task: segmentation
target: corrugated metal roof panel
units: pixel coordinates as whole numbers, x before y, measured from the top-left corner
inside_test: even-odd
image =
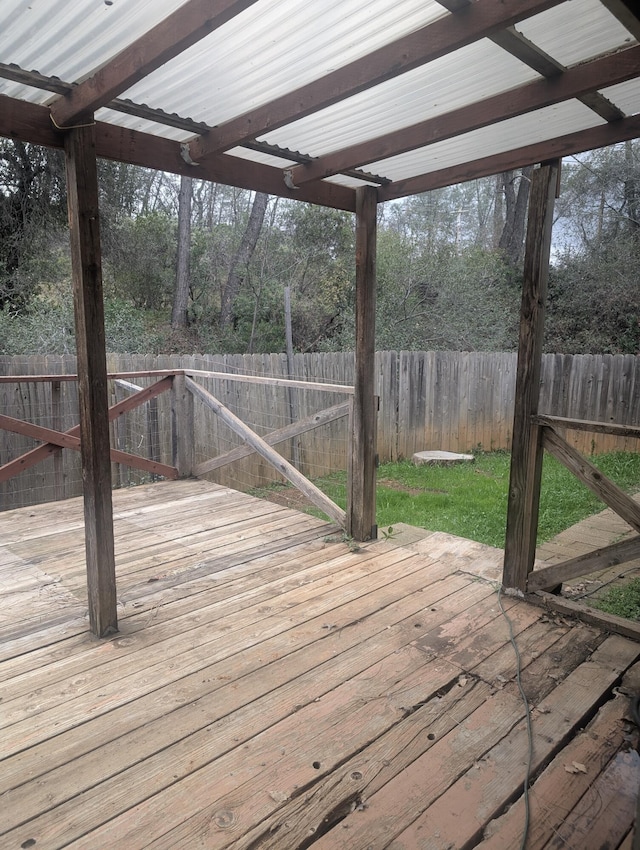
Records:
[[[326,0],[319,4],[301,0],[257,0],[249,8],[119,96],[213,126],[243,115],[429,24],[450,13],[435,0]],[[537,73],[486,38],[283,127],[257,135],[266,142],[318,157],[401,129],[523,85],[537,78]],[[0,0],[0,62],[57,77],[68,83],[82,80],[179,7],[183,0],[102,0]],[[603,123],[596,113],[574,101],[397,156],[367,165],[367,170],[393,179],[403,179]],[[517,29],[560,63],[570,66],[629,45],[634,39],[599,0],[565,0],[556,7],[520,23]],[[168,126],[149,114],[144,119],[104,107],[96,113],[99,120],[179,142],[193,138],[192,131]],[[629,115],[640,113],[640,81],[605,88],[604,95]],[[0,93],[44,105],[56,96],[50,91],[0,78]],[[231,154],[251,162],[285,168],[291,160],[236,148]],[[351,187],[367,182],[337,174],[331,181]]]
[[[627,115],[634,115],[640,113],[640,80],[637,79],[604,89],[602,93],[606,97],[613,102]]]
[[[124,96],[172,112],[186,113],[196,120],[216,125],[316,79],[448,13],[434,0],[371,0],[363,6],[362,0],[325,0],[321,3],[302,3],[298,0],[261,0],[261,1],[130,89]]]
[[[605,122],[592,111],[578,101],[571,101],[558,106],[554,106],[498,123],[444,142],[440,142],[406,154],[370,164],[367,168],[373,172],[383,174],[393,180],[399,180],[423,173],[428,173],[506,151],[524,144],[532,144],[561,135],[596,126]]]
[[[68,82],[79,81],[101,66],[125,47],[183,4],[185,0],[116,0],[110,6],[98,0],[2,0],[0,15],[0,61],[17,64],[25,70],[36,70],[45,75],[55,75]]]
[[[272,144],[284,145],[318,156],[382,135],[452,110],[538,78],[538,74],[491,42],[485,39],[427,64],[287,126],[271,132],[262,138]]]
[[[581,0],[579,7],[571,1],[534,16],[518,25],[516,29],[532,41],[555,59],[567,67],[631,44],[634,40],[630,33],[611,13],[607,11],[599,0]]]
[[[270,166],[284,169],[291,165],[297,164],[293,160],[289,160],[276,156],[244,148],[235,148],[227,152],[227,155],[232,155],[236,157],[250,161],[264,164]]]
[[[181,129],[176,128],[110,109],[106,108],[102,108],[95,113],[96,120],[106,122],[121,127],[147,133],[180,142],[183,142],[194,138],[194,134]]]
[[[51,92],[35,88],[11,81],[0,78],[0,94],[10,97],[17,98],[31,103],[44,104],[52,98]]]

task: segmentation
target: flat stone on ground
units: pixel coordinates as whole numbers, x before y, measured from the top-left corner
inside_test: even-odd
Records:
[[[435,465],[454,464],[474,461],[474,456],[469,454],[462,454],[448,451],[436,450],[424,451],[413,453],[412,462],[416,465],[421,465],[428,464]]]

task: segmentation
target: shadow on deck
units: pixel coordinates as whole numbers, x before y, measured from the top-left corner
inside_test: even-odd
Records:
[[[0,842],[4,848],[166,848],[242,848],[246,850],[472,848],[515,850],[520,844],[525,818],[523,795],[529,740],[525,708],[516,683],[516,659],[491,573],[502,553],[446,534],[375,542],[353,552],[332,527],[311,517],[203,481],[181,481],[114,492],[121,633],[99,642],[87,632],[81,501],[73,500],[0,514],[0,586],[2,590]],[[640,693],[640,644],[512,599],[502,600],[515,634],[532,724],[530,848],[630,848],[640,765],[627,695]]]

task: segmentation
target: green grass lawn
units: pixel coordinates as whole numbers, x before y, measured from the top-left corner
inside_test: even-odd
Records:
[[[506,452],[478,453],[474,463],[451,466],[415,466],[409,461],[384,464],[378,469],[377,508],[377,522],[381,531],[401,522],[435,531],[443,531],[501,548],[504,544],[510,457]],[[545,542],[566,528],[605,507],[593,494],[551,456],[545,454],[538,543]],[[595,458],[594,462],[604,473],[629,492],[640,489],[640,453],[613,453]],[[346,504],[345,473],[337,473],[315,481],[323,491],[344,508]]]

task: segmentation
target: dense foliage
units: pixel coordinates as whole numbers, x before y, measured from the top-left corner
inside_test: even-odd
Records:
[[[111,162],[100,162],[101,220],[108,345],[111,350],[135,352],[177,351],[240,352],[282,351],[285,345],[284,288],[291,290],[293,345],[297,351],[350,349],[354,333],[354,220],[351,214],[196,181]],[[524,212],[528,198],[530,169],[443,189],[379,207],[377,344],[380,349],[510,350],[516,345],[524,237]],[[637,282],[640,271],[640,142],[628,143],[564,161],[562,195],[558,200],[549,296],[546,349],[560,352],[638,352],[640,345],[640,297]],[[74,345],[64,173],[61,154],[6,140],[0,143],[0,354],[72,352]],[[182,273],[176,272],[181,252]]]

